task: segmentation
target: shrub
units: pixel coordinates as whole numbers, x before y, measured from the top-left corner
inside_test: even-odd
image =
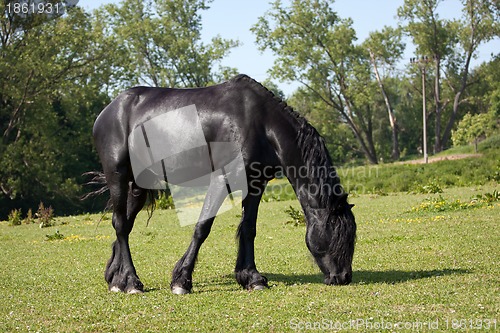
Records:
[[[287,220],[285,224],[291,224],[295,226],[305,225],[305,218],[303,213],[300,209],[296,209],[292,206],[290,205],[284,212],[288,214],[290,218],[291,219]]]
[[[481,202],[486,203],[490,203],[498,201],[500,201],[500,192],[496,190],[495,189],[492,193],[488,193],[480,194],[476,195],[473,199],[475,199]]]
[[[456,131],[452,131],[452,137],[453,145],[456,146],[465,145],[469,143],[474,143],[476,153],[478,150],[477,146],[479,138],[488,136],[495,132],[495,128],[496,122],[496,118],[493,113],[487,113],[472,115],[469,113],[467,113],[458,124]]]
[[[458,199],[453,201],[449,201],[444,198],[440,195],[436,198],[428,198],[423,201],[420,205],[411,208],[411,212],[436,212],[451,211],[475,208],[479,208],[483,207],[490,206],[493,202],[500,201],[500,193],[496,190],[492,193],[479,194],[473,197],[468,201],[462,201]]]
[[[426,194],[430,194],[443,193],[443,191],[441,187],[436,179],[432,180],[432,181],[425,185],[423,185],[419,183],[415,183],[413,188],[412,193]]]
[[[43,202],[40,202],[38,210],[36,214],[34,215],[37,217],[40,228],[49,227],[54,225],[54,212],[51,206],[50,205],[47,209],[44,205]]]
[[[14,209],[9,213],[8,218],[9,225],[13,226],[20,225],[21,225],[22,220],[21,217],[21,210],[19,209]]]
[[[175,208],[172,196],[170,195],[167,196],[165,192],[161,192],[159,196],[156,200],[156,207],[159,209],[173,209]]]
[[[51,241],[64,239],[65,237],[64,235],[59,232],[59,230],[56,230],[54,234],[51,235],[49,234],[46,235],[46,241]]]
[[[26,224],[30,224],[35,223],[35,218],[34,220],[32,210],[31,207],[28,211],[27,215],[25,219],[22,221]]]

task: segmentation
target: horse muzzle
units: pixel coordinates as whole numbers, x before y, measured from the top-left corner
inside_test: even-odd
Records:
[[[334,274],[326,275],[324,281],[325,285],[347,285],[351,283],[352,281],[352,272],[349,272],[345,271],[338,274]]]

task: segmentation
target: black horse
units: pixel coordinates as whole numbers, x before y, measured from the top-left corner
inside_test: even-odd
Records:
[[[134,293],[143,292],[143,285],[136,273],[129,248],[129,237],[137,214],[144,206],[148,192],[134,176],[129,146],[131,133],[153,117],[184,108],[189,105],[195,105],[198,119],[206,142],[231,142],[240,148],[243,164],[244,172],[249,191],[242,202],[242,217],[237,233],[239,244],[235,270],[236,281],[243,287],[250,290],[267,288],[267,279],[258,272],[254,258],[254,239],[256,235],[256,222],[259,203],[267,182],[272,179],[277,171],[282,171],[291,183],[303,209],[307,221],[306,244],[324,275],[325,284],[343,285],[351,282],[356,229],[355,219],[332,163],[323,140],[316,130],[301,116],[259,83],[245,75],[239,75],[224,83],[205,88],[181,89],[136,87],[122,93],[104,109],[95,121],[93,132],[94,141],[101,161],[113,211],[112,222],[117,238],[112,247],[112,255],[106,266],[105,278],[111,291]],[[173,270],[171,288],[173,293],[182,294],[190,292],[192,288],[192,274],[200,247],[209,234],[217,211],[228,194],[227,177],[218,175],[210,178],[209,191],[205,198],[203,209],[196,224],[190,245]],[[185,133],[185,140],[189,140],[189,123],[176,123],[175,118],[172,125]],[[176,142],[164,142],[172,146]],[[177,165],[174,160],[170,167]]]

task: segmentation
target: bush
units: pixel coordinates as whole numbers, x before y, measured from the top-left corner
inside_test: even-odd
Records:
[[[175,208],[172,196],[170,195],[167,196],[165,192],[161,192],[159,196],[156,200],[156,207],[159,209],[173,209]]]
[[[368,172],[366,167],[357,167],[340,169],[341,181],[347,191],[362,194],[382,192],[403,192],[434,193],[432,187],[438,187],[442,190],[448,187],[460,186],[483,185],[491,181],[500,181],[500,166],[498,162],[498,155],[500,151],[497,147],[483,151],[483,156],[474,158],[468,158],[456,160],[447,160],[426,164],[389,164],[373,167],[372,172]],[[485,145],[492,145],[500,140],[494,137],[485,141]],[[417,184],[424,184],[430,187],[419,189]],[[433,184],[428,181],[433,179],[439,179]]]
[[[430,194],[443,193],[443,191],[441,187],[436,179],[433,180],[425,185],[416,182],[412,191],[410,192],[414,193],[425,194]]]
[[[35,223],[35,218],[34,220],[32,210],[31,207],[28,211],[27,215],[25,219],[22,221],[26,224],[30,224]]]
[[[486,137],[494,133],[496,124],[496,118],[492,112],[473,115],[467,113],[458,124],[457,129],[452,132],[452,140],[454,146],[466,145],[467,144],[474,143],[476,152],[478,151],[477,147],[478,141],[481,137]]]
[[[436,212],[453,211],[458,210],[479,208],[487,206],[491,206],[495,202],[500,201],[500,193],[496,190],[492,193],[479,194],[473,197],[468,201],[462,201],[458,199],[453,201],[449,201],[444,198],[440,195],[436,198],[427,198],[419,205],[411,208],[411,212]]]
[[[296,209],[292,206],[290,205],[284,212],[288,214],[290,218],[291,219],[287,220],[285,224],[291,224],[295,226],[305,225],[305,218],[303,213],[300,209]]]
[[[488,193],[480,194],[476,195],[473,199],[483,203],[488,203],[488,204],[493,202],[500,201],[500,192],[496,190],[495,189],[492,193]]]
[[[54,225],[54,211],[50,205],[48,208],[44,207],[44,206],[43,202],[40,202],[38,210],[36,214],[34,215],[37,217],[40,228],[42,228],[49,227]]]
[[[59,232],[59,230],[56,230],[54,234],[51,235],[49,234],[46,235],[46,241],[51,241],[64,239],[65,237],[64,235]]]
[[[22,220],[21,215],[21,210],[19,209],[14,209],[9,213],[8,218],[9,225],[14,226],[21,225]]]

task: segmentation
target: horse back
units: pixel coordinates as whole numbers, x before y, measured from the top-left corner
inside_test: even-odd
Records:
[[[140,126],[156,119],[164,121],[168,119],[170,123],[160,125],[180,132],[182,139],[189,140],[191,124],[182,121],[182,110],[194,105],[206,142],[230,142],[235,143],[241,147],[243,156],[248,160],[254,160],[258,157],[262,159],[272,153],[266,134],[266,127],[269,123],[269,118],[267,105],[269,101],[263,93],[244,81],[246,80],[232,80],[218,85],[202,88],[185,89],[142,87],[136,87],[126,90],[113,100],[101,113],[96,120],[93,130],[94,140],[98,151],[102,158],[102,151],[106,151],[125,159],[128,148],[128,139],[131,133]],[[160,117],[168,113],[179,115],[172,117]],[[164,144],[172,144],[170,141]]]

